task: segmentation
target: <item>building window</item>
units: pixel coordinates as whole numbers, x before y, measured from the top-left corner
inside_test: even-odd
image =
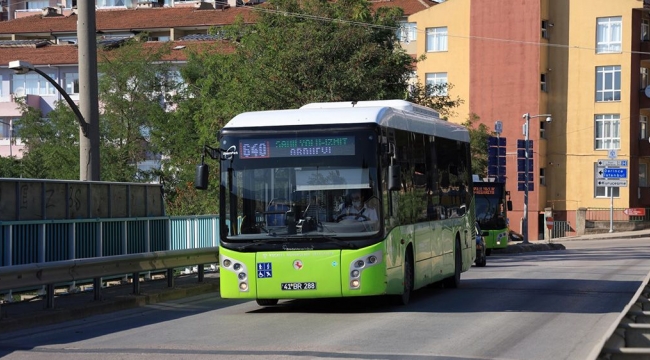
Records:
[[[648,68],[642,67],[640,69],[640,89],[644,90],[648,85],[650,85],[648,82],[649,81]]]
[[[540,175],[539,179],[540,181],[540,185],[546,186],[545,177],[545,168],[540,168],[539,171],[540,171]]]
[[[621,101],[621,66],[601,66],[596,68],[596,102],[615,101]]]
[[[647,164],[643,163],[639,163],[639,187],[646,187],[648,186],[647,177]]]
[[[412,22],[401,22],[396,34],[397,37],[400,42],[408,43],[417,40],[417,30],[416,23]]]
[[[547,87],[546,74],[541,74],[540,81],[540,83],[541,91],[546,92],[547,92]]]
[[[596,53],[604,53],[621,52],[622,48],[622,18],[620,17],[597,18],[597,36]]]
[[[42,10],[42,9],[50,6],[50,1],[27,1],[26,4],[26,9],[31,10]]]
[[[617,198],[620,196],[619,193],[619,187],[602,187],[596,186],[596,192],[595,197],[599,198],[600,197],[610,198],[613,194],[613,197]]]
[[[67,93],[70,94],[78,94],[79,92],[79,77],[78,73],[65,73],[64,75],[65,87]]]
[[[125,6],[125,0],[98,0],[97,2],[97,6],[100,7],[121,7]]]
[[[551,26],[549,21],[547,20],[542,20],[541,23],[541,37],[544,39],[548,39],[549,37],[548,31],[550,26]]]
[[[647,118],[648,117],[644,115],[640,115],[640,121],[639,119],[640,124],[639,129],[639,137],[640,139],[644,139],[648,138]]]
[[[546,139],[545,138],[545,130],[546,122],[544,121],[542,122],[540,122],[540,138]]]
[[[641,41],[646,41],[650,40],[650,20],[648,19],[642,19],[641,28]]]
[[[18,96],[22,96],[30,94],[37,95],[51,95],[55,94],[55,88],[51,83],[42,76],[36,73],[29,73],[25,74],[12,74],[12,93]],[[47,73],[48,76],[56,81],[54,73]]]
[[[447,96],[447,86],[448,81],[447,76],[447,72],[443,73],[426,73],[426,86],[430,85],[435,86],[430,95],[431,96]]]
[[[448,44],[447,27],[439,27],[435,28],[426,28],[426,52],[442,52],[448,50]]]
[[[595,116],[595,149],[599,150],[620,149],[620,114],[600,114]]]

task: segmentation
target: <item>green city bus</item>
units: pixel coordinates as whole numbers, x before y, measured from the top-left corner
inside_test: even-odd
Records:
[[[223,298],[254,299],[262,306],[276,305],[279,299],[323,298],[389,295],[399,303],[407,304],[413,290],[435,283],[454,288],[459,285],[461,273],[469,269],[476,258],[473,193],[468,130],[461,126],[440,120],[436,111],[401,100],[307,104],[299,109],[250,112],[233,117],[218,133],[219,147],[206,146],[205,153],[220,160],[219,222],[220,292]],[[350,204],[352,192],[361,192],[366,208],[377,216],[346,217],[343,209]],[[204,189],[208,186],[208,168],[203,161],[197,168],[195,188]]]
[[[492,249],[499,249],[506,248],[508,244],[508,233],[509,233],[507,212],[512,210],[512,202],[506,198],[510,194],[505,189],[505,183],[501,182],[483,182],[473,181],[474,188],[476,217],[482,232],[486,245],[486,255],[490,255]]]

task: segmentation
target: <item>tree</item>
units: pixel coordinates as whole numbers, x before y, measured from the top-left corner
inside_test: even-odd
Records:
[[[407,95],[407,100],[414,103],[434,109],[440,114],[441,119],[447,120],[451,117],[456,115],[454,109],[464,103],[464,100],[457,96],[455,99],[450,96],[450,91],[455,86],[451,83],[433,84],[430,83],[424,84],[416,78],[414,83],[409,88]]]
[[[167,118],[173,116],[163,107],[170,98],[169,92],[175,91],[177,81],[171,72],[170,64],[161,59],[171,50],[169,45],[149,46],[135,38],[119,43],[117,47],[100,49],[98,56],[100,114],[100,130],[101,180],[129,182],[150,180],[153,172],[138,169],[137,164],[160,150],[151,145],[149,135],[154,127],[167,123]],[[65,102],[58,102],[53,110],[44,118],[40,110],[21,104],[22,115],[18,124],[18,134],[26,144],[27,152],[22,161],[22,173],[25,177],[57,179],[79,179],[79,126],[74,114]]]
[[[44,118],[40,110],[30,107],[24,101],[18,100],[22,115],[17,122],[17,136],[21,138],[27,150],[21,161],[21,176],[27,178],[56,179],[79,179],[79,127],[74,115],[65,102],[57,102],[55,109],[48,114],[49,118]]]
[[[398,8],[381,8],[374,13],[366,0],[317,1],[276,0],[269,2],[270,6],[259,6],[252,9],[258,15],[253,25],[244,24],[241,20],[229,27],[219,30],[231,47],[219,41],[212,49],[192,53],[182,73],[187,85],[185,100],[180,102],[174,124],[168,126],[181,130],[184,135],[168,134],[169,169],[176,169],[176,174],[166,174],[167,181],[174,184],[169,191],[179,208],[191,209],[197,199],[184,187],[193,177],[192,159],[196,165],[203,144],[217,146],[216,134],[228,120],[240,113],[247,111],[296,108],[311,102],[377,100],[403,98],[408,86],[408,79],[413,70],[414,60],[398,44],[395,32],[403,12]],[[217,181],[211,181],[211,187],[205,195],[214,204],[218,198]],[[194,155],[188,156],[187,149],[192,149]]]
[[[470,137],[470,146],[472,158],[472,173],[478,175],[483,178],[487,176],[488,160],[488,138],[495,135],[490,130],[487,125],[480,123],[480,117],[472,112],[463,124],[469,131]],[[478,124],[475,128],[476,122]]]

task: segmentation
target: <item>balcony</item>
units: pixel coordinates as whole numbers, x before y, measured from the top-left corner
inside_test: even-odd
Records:
[[[641,89],[638,91],[639,101],[639,108],[641,109],[645,109],[650,110],[650,97],[647,95],[650,95],[650,86],[649,86],[645,89]]]
[[[639,139],[638,141],[639,157],[650,157],[650,142],[646,139]]]

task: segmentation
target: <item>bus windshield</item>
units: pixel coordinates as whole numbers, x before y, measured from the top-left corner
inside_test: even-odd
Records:
[[[505,206],[504,187],[499,183],[475,183],[474,186],[475,201],[476,217],[482,230],[491,230],[502,229],[506,227]]]
[[[362,238],[378,231],[381,217],[377,182],[376,137],[370,131],[364,132],[363,136],[350,134],[311,136],[278,136],[259,138],[224,136],[221,140],[221,147],[227,149],[234,146],[221,161],[221,191],[225,194],[220,205],[220,213],[224,214],[222,228],[222,240],[247,242],[258,240],[290,239],[296,241],[327,237]],[[238,225],[225,226],[225,220]]]

